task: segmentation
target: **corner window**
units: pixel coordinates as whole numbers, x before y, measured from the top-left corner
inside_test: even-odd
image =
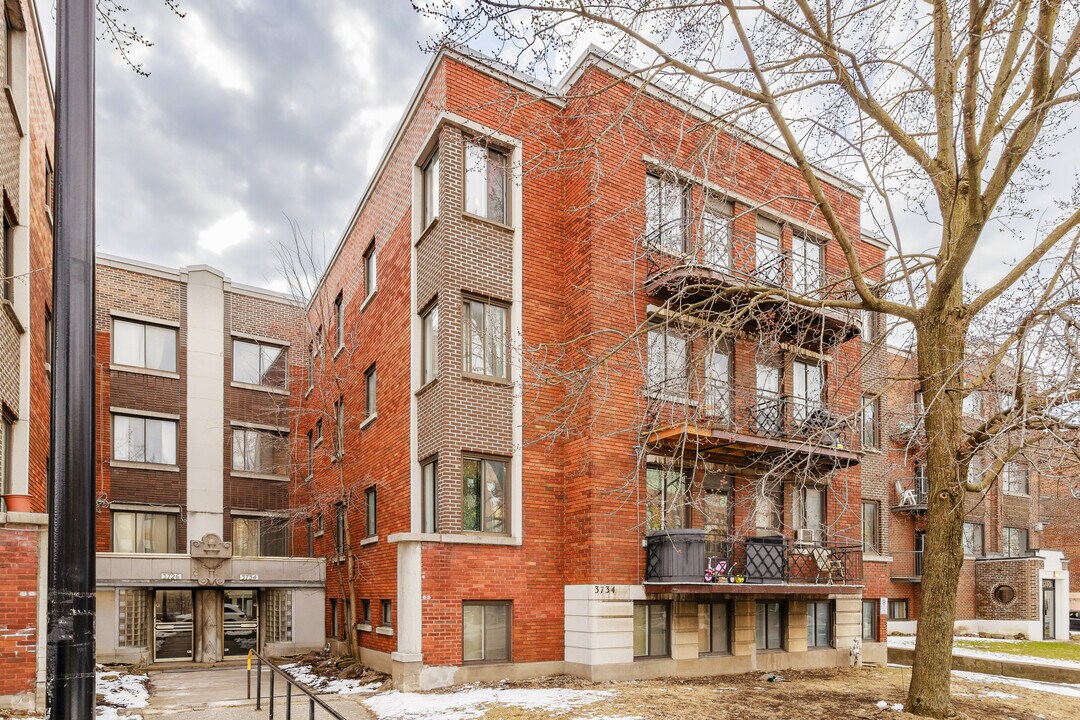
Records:
[[[881,549],[879,520],[880,516],[880,504],[876,501],[864,501],[862,503],[862,535],[863,553],[879,554]]]
[[[440,150],[437,146],[422,166],[421,170],[422,180],[422,222],[423,228],[427,228],[439,215],[439,182],[440,160]]]
[[[879,600],[865,599],[862,602],[862,639],[866,641],[878,641],[879,636],[878,627],[878,620]]]
[[[687,193],[683,185],[651,173],[646,175],[645,200],[646,211],[645,240],[649,246],[669,253],[682,253],[686,250],[684,217]]]
[[[233,447],[232,470],[285,476],[288,472],[288,451],[286,438],[281,434],[267,431],[239,428],[232,428]]]
[[[371,242],[363,255],[365,298],[370,298],[376,291],[378,286],[377,281],[377,257],[374,238]]]
[[[690,515],[689,477],[682,469],[651,465],[646,468],[646,526],[648,531],[683,528],[689,525]]]
[[[422,465],[421,470],[421,504],[422,508],[421,531],[425,533],[432,533],[437,532],[438,525],[437,518],[437,460],[434,459]]]
[[[464,336],[464,372],[502,378],[507,377],[508,325],[508,307],[474,299],[467,299],[463,302]]]
[[[166,465],[175,465],[177,461],[177,421],[116,414],[113,418],[113,460]]]
[[[1028,533],[1027,529],[1011,527],[1003,527],[1002,532],[1002,553],[1007,557],[1018,557],[1026,554],[1028,550]]]
[[[860,421],[862,445],[864,449],[873,449],[878,447],[878,414],[879,400],[873,396],[863,396]]]
[[[756,650],[776,650],[783,649],[783,628],[786,605],[781,601],[757,601],[756,606]]]
[[[465,208],[467,213],[505,224],[510,223],[507,196],[509,162],[505,152],[484,145],[475,140],[469,140],[466,145],[465,162]]]
[[[717,654],[730,653],[733,616],[731,602],[718,602],[714,603],[698,603],[698,628],[699,654]]]
[[[506,516],[507,461],[465,457],[462,461],[463,472],[462,501],[462,517],[463,529],[467,531],[499,533],[507,532]]]
[[[633,653],[635,658],[664,657],[669,656],[669,604],[665,601],[635,601],[634,606],[634,618]]]
[[[421,325],[422,329],[421,340],[421,384],[425,385],[435,379],[438,375],[439,370],[438,349],[438,306],[436,301],[421,317]]]
[[[384,627],[387,628],[392,626],[392,601],[388,599],[383,599],[380,601],[381,609],[380,627]]]
[[[971,523],[965,522],[963,528],[963,548],[965,554],[980,557],[984,555],[984,526],[980,523]]]
[[[471,602],[467,601],[463,603],[462,622],[462,658],[464,662],[492,662],[509,661],[511,657],[512,635],[512,604],[508,602]]]
[[[1015,495],[1025,495],[1029,494],[1028,473],[1027,466],[1014,461],[1008,461],[1003,468],[1003,487],[1006,494]]]
[[[807,643],[809,648],[831,647],[832,643],[833,606],[832,601],[816,601],[806,603]]]
[[[671,329],[655,326],[647,330],[646,387],[648,392],[653,395],[680,398],[685,397],[687,391],[689,364],[687,340],[683,335]]]
[[[377,491],[374,486],[365,489],[366,515],[365,527],[366,529],[366,537],[372,537],[377,535]]]
[[[377,381],[376,366],[372,365],[365,373],[365,410],[367,419],[373,417],[377,414],[376,389]]]
[[[233,364],[232,379],[236,382],[280,389],[287,389],[287,353],[284,347],[243,340],[233,340]]]
[[[164,554],[177,552],[177,518],[176,514],[113,511],[112,516],[112,542],[113,552],[122,553],[155,553]]]
[[[909,609],[908,600],[904,599],[890,599],[888,602],[888,620],[907,620],[909,617]]]
[[[288,557],[287,544],[286,518],[256,517],[234,517],[233,521],[232,544],[234,555],[242,557]]]
[[[114,319],[112,325],[112,360],[114,364],[172,372],[177,370],[177,329],[127,320]]]

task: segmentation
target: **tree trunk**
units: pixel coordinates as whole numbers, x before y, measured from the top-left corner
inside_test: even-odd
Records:
[[[919,374],[925,406],[926,466],[929,488],[916,645],[907,705],[907,711],[927,717],[942,718],[954,716],[950,693],[952,644],[959,577],[963,561],[964,491],[960,482],[967,467],[957,465],[957,454],[963,440],[962,413],[963,361],[966,324],[959,312],[961,301],[959,285],[935,315],[919,325],[917,343]]]

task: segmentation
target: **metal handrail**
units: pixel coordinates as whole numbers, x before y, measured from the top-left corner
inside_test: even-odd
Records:
[[[336,720],[347,720],[342,715],[331,707],[308,688],[266,658],[258,651],[250,650],[248,668],[250,690],[250,675],[251,669],[250,656],[254,655],[257,659],[256,692],[256,703],[255,710],[262,710],[262,672],[264,661],[270,669],[268,716],[269,720],[273,720],[274,716],[275,684],[274,678],[278,673],[286,680],[285,705],[285,720],[291,720],[292,700],[292,691],[293,685],[304,694],[308,696],[309,720],[314,720],[316,706],[323,710]]]

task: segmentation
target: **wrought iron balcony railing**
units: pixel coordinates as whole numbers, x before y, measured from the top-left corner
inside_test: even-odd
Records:
[[[892,558],[889,569],[891,579],[896,580],[914,582],[920,582],[923,571],[923,550],[912,550],[898,551],[894,550],[889,553]]]

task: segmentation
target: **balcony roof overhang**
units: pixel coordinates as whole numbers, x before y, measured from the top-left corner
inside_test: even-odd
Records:
[[[647,594],[698,595],[747,595],[764,596],[768,595],[783,596],[816,596],[842,594],[860,594],[864,588],[863,584],[791,583],[719,583],[691,582],[683,583],[653,582],[646,581],[644,585]]]
[[[860,463],[861,453],[839,447],[822,445],[798,438],[775,437],[747,434],[716,427],[701,426],[688,423],[680,423],[646,433],[645,440],[650,446],[673,448],[693,447],[697,451],[718,461],[727,463],[766,464],[779,457],[786,456],[807,463],[815,469],[824,471],[850,467]]]

